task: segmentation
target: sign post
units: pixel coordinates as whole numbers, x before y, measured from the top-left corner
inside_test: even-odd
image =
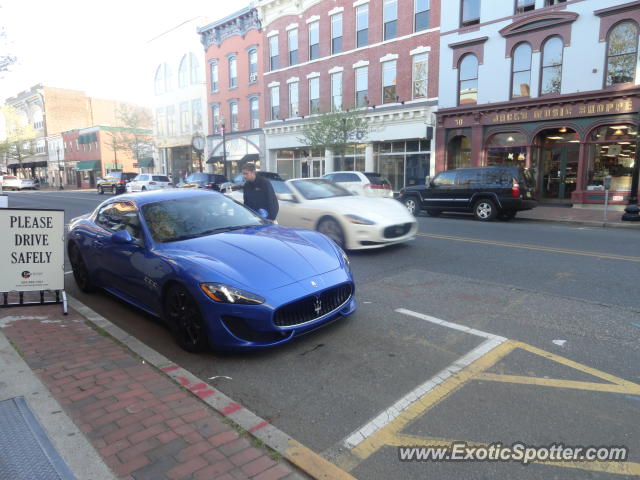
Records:
[[[3,296],[1,307],[24,306],[42,304],[63,304],[63,312],[67,314],[66,296],[64,290],[64,210],[42,210],[7,208],[0,210],[0,229],[3,233],[0,237],[0,290]],[[40,292],[40,301],[24,302],[24,292]],[[19,303],[9,303],[8,296],[10,292],[19,292]],[[55,292],[55,300],[45,302],[45,292]]]
[[[611,187],[612,177],[611,175],[608,175],[604,177],[605,198],[604,211],[604,223],[606,223],[608,218],[607,214],[608,208],[609,192]]]

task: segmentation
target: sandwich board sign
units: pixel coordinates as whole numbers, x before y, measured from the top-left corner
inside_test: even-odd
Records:
[[[4,306],[13,306],[7,304],[7,293],[16,291],[20,293],[20,304],[23,304],[23,292],[41,291],[41,301],[35,303],[52,303],[43,301],[43,291],[56,291],[56,303],[60,303],[59,298],[60,291],[64,291],[64,210],[50,210],[6,208],[0,210],[0,273],[0,290],[4,295]]]

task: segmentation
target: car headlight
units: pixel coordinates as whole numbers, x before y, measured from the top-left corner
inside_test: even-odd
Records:
[[[362,217],[355,215],[349,214],[344,216],[348,219],[348,221],[354,224],[361,225],[373,225],[376,223],[372,221]]]
[[[208,297],[217,302],[224,303],[251,305],[255,305],[264,303],[265,299],[258,295],[233,287],[219,283],[204,283],[200,285],[200,287]]]

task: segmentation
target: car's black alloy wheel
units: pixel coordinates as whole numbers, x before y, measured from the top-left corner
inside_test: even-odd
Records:
[[[206,350],[208,346],[208,341],[206,328],[201,314],[195,301],[184,287],[180,285],[174,285],[168,290],[164,304],[164,314],[167,322],[178,345],[183,349],[189,352],[196,353]]]
[[[90,278],[88,270],[78,247],[74,245],[70,248],[69,257],[75,281],[81,291],[87,293],[93,292],[95,288]]]

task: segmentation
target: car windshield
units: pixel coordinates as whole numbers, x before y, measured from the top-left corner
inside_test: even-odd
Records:
[[[267,222],[243,206],[230,199],[217,194],[199,196],[168,200],[146,204],[142,208],[142,214],[154,240],[163,243],[189,239],[238,229],[266,224]]]
[[[281,193],[288,194],[292,193],[290,189],[286,184],[284,181],[276,180],[269,180],[272,185],[275,193],[277,194]]]
[[[330,198],[334,197],[351,196],[352,194],[345,189],[331,182],[324,179],[307,179],[303,180],[296,180],[292,182],[295,187],[302,195],[305,199],[310,200]]]

